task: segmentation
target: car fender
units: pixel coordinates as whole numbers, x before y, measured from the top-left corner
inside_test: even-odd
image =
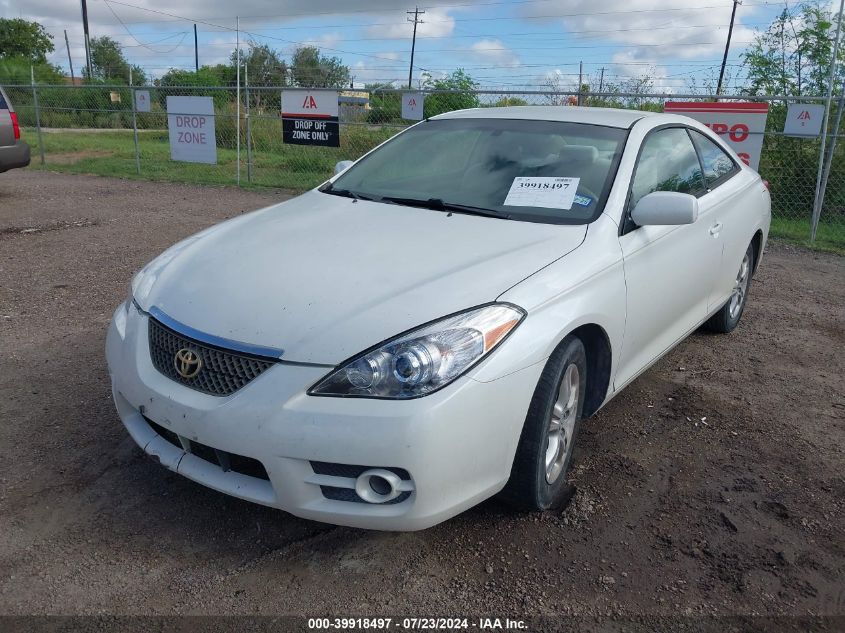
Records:
[[[604,332],[610,345],[611,355],[611,378],[615,371],[616,351],[620,349],[624,333],[626,293],[621,251],[618,240],[616,224],[603,214],[588,229],[587,237],[580,247],[511,288],[497,299],[515,304],[526,310],[526,318],[502,346],[491,354],[490,358],[470,374],[473,379],[485,382],[492,381],[538,363],[544,363],[560,343],[572,332],[585,325],[596,325]]]

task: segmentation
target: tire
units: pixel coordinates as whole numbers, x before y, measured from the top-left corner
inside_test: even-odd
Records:
[[[566,482],[582,417],[586,388],[586,353],[581,340],[576,337],[568,337],[558,347],[548,360],[533,395],[516,452],[509,481],[501,493],[502,500],[519,510],[540,511],[562,507],[570,500],[574,489]],[[555,426],[561,432],[551,432],[555,419],[559,422]]]
[[[747,301],[754,269],[755,257],[755,251],[753,241],[748,247],[740,264],[735,283],[731,296],[725,304],[712,316],[704,323],[703,328],[708,331],[718,333],[730,333],[737,327],[744,311]]]

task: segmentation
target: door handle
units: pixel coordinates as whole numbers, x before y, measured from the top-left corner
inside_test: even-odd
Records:
[[[719,222],[710,227],[709,232],[711,236],[718,236],[718,235],[721,230],[723,226],[723,224]]]

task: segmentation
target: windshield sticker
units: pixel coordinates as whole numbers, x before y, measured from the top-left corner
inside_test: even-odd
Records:
[[[515,177],[504,202],[504,206],[537,207],[566,210],[570,210],[574,202],[576,192],[580,178],[556,177]]]
[[[574,203],[580,206],[587,207],[591,205],[593,201],[591,197],[583,195],[576,195],[574,198]]]

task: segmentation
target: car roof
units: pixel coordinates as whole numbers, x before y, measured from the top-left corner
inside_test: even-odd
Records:
[[[586,123],[621,128],[629,128],[637,121],[645,117],[663,117],[668,115],[644,111],[609,108],[569,106],[529,106],[478,108],[453,111],[432,117],[432,119],[483,118],[497,118],[531,120],[558,121],[578,123]]]

